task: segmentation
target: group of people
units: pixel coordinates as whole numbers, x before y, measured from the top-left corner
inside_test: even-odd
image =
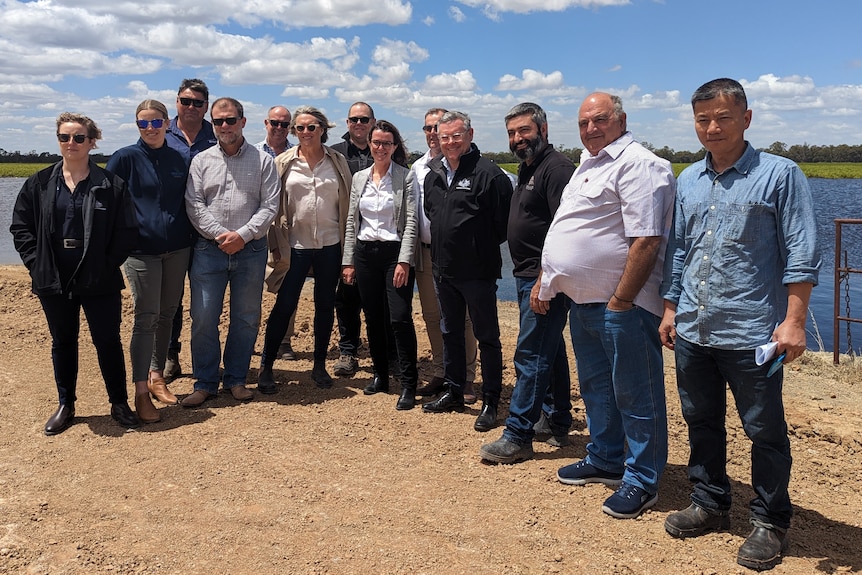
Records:
[[[44,426],[49,436],[64,431],[73,421],[80,308],[87,316],[115,419],[127,427],[160,419],[150,396],[163,403],[178,403],[168,388],[171,337],[187,271],[190,278],[194,391],[180,402],[184,407],[199,407],[223,386],[240,402],[254,397],[246,381],[261,314],[262,284],[278,295],[266,323],[257,390],[276,394],[275,360],[295,357],[289,340],[302,286],[313,270],[314,337],[312,380],[323,389],[333,385],[325,362],[334,321],[338,318],[339,354],[333,373],[341,378],[356,373],[362,309],[373,372],[364,394],[388,392],[393,379],[401,384],[396,410],[413,409],[417,396],[433,398],[421,407],[427,413],[462,411],[478,397],[473,385],[479,356],[482,406],[473,428],[485,432],[497,426],[503,367],[496,293],[502,265],[500,244],[509,241],[521,320],[514,360],[516,379],[502,437],[479,448],[482,460],[512,464],[532,458],[535,439],[565,447],[571,425],[571,379],[563,332],[568,323],[590,439],[583,459],[558,469],[557,478],[566,485],[604,484],[615,488],[601,509],[615,518],[634,518],[655,504],[669,449],[661,345],[673,350],[682,412],[689,429],[691,506],[666,517],[665,530],[678,539],[728,529],[731,492],[726,470],[725,389],[729,385],[752,450],[751,533],[737,552],[739,564],[758,570],[773,568],[786,550],[792,509],[788,493],[791,459],[782,401],[782,370],[755,361],[755,348],[771,339],[787,364],[805,352],[806,307],[820,267],[811,195],[805,177],[793,162],[756,150],[744,138],[752,117],[742,85],[725,77],[704,84],[691,97],[696,133],[708,154],[675,179],[670,164],[634,141],[620,97],[605,93],[589,94],[578,111],[578,126],[585,150],[577,167],[549,143],[546,111],[532,102],[519,103],[504,117],[510,148],[520,162],[516,184],[478,150],[468,114],[433,107],[423,118],[428,151],[409,168],[403,139],[393,123],[375,119],[370,105],[360,101],[351,106],[342,142],[326,146],[332,123],[314,106],[269,109],[266,140],[254,147],[245,141],[243,104],[229,97],[215,100],[207,123],[208,91],[200,80],[183,81],[173,122],[162,103],[145,99],[135,112],[141,140],[114,153],[104,171],[87,158],[101,133],[89,117],[65,113],[56,122],[63,161],[28,178],[16,203],[11,230],[49,324],[59,407]],[[123,261],[136,306],[130,347],[136,414],[129,409],[119,329]],[[415,284],[433,355],[434,376],[419,388],[416,333],[411,318]],[[226,287],[230,287],[230,321],[223,354],[218,339]]]

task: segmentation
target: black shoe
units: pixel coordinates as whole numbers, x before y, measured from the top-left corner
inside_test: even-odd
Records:
[[[781,555],[789,548],[789,541],[786,530],[775,528],[768,528],[760,526],[756,526],[740,548],[738,554],[737,563],[745,567],[759,571],[771,569],[781,562]]]
[[[418,388],[416,392],[417,396],[427,397],[436,395],[447,389],[447,385],[444,378],[434,376],[428,384]]]
[[[75,413],[75,409],[73,404],[61,404],[55,412],[46,423],[44,429],[45,435],[50,436],[61,433],[71,426],[73,422]]]
[[[258,383],[257,390],[264,394],[274,394],[277,392],[277,388],[273,372],[272,367],[261,367],[258,374]]]
[[[318,388],[323,389],[330,389],[333,385],[333,380],[326,370],[325,365],[321,364],[315,364],[312,369],[311,376],[312,379]]]
[[[181,376],[182,376],[182,370],[178,359],[179,350],[175,349],[169,349],[167,353],[165,366],[163,372],[163,376],[166,381],[169,382]]]
[[[382,392],[389,392],[389,382],[388,377],[386,377],[375,374],[371,382],[364,388],[363,393],[366,395],[371,395]]]
[[[122,403],[113,403],[111,409],[111,417],[118,422],[119,425],[126,428],[136,428],[140,426],[140,421],[127,404],[124,402]]]
[[[664,524],[665,530],[672,536],[678,538],[696,537],[714,531],[719,532],[728,531],[730,527],[730,519],[727,512],[709,511],[693,503],[688,508],[669,514]]]
[[[485,400],[481,411],[474,424],[474,430],[481,432],[486,432],[497,426],[497,410],[496,406]]]
[[[415,396],[416,392],[415,389],[403,389],[399,398],[396,405],[396,410],[410,410],[414,408],[415,404]]]
[[[440,413],[456,411],[457,412],[463,412],[465,408],[463,398],[457,396],[451,391],[447,391],[436,400],[423,405],[423,412]]]
[[[480,447],[480,456],[482,460],[498,463],[508,464],[512,464],[530,459],[534,457],[534,452],[531,441],[521,444],[510,441],[504,437],[502,437],[496,441]]]

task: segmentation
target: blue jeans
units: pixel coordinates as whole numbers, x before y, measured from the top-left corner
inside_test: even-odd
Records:
[[[181,298],[188,266],[190,248],[184,248],[179,250],[157,255],[133,255],[128,257],[124,266],[134,300],[135,308],[135,319],[130,344],[130,352],[132,368],[132,380],[136,382],[148,380],[149,370],[163,370],[171,333],[173,320]]]
[[[245,384],[251,357],[259,329],[264,274],[267,257],[267,240],[262,238],[248,242],[242,250],[232,255],[224,254],[214,241],[198,238],[194,247],[194,254],[190,271],[191,309],[192,324],[191,335],[191,346],[195,383],[193,389],[215,394],[218,390],[221,350],[219,332],[219,324],[224,305],[225,290],[230,285],[229,326],[223,354],[224,367],[223,384],[226,389]]]
[[[620,312],[608,310],[605,303],[571,304],[570,327],[581,393],[586,408],[587,422],[591,440],[587,447],[587,462],[610,473],[623,473],[623,481],[652,493],[657,493],[658,482],[666,464],[668,452],[667,421],[662,353],[658,332],[660,318],[636,306],[629,310]]]
[[[752,518],[784,529],[789,528],[792,510],[788,489],[792,461],[782,398],[783,370],[778,370],[771,378],[766,375],[771,362],[757,367],[753,350],[724,350],[697,345],[677,337],[675,348],[677,380],[683,415],[689,427],[690,456],[689,461],[689,478],[694,487],[691,500],[702,508],[725,511],[731,508],[731,487],[726,472],[726,386],[730,387],[745,433],[752,442],[751,457],[752,486],[756,496],[750,503]]]
[[[570,376],[563,334],[570,306],[570,299],[562,293],[553,298],[546,314],[536,314],[530,307],[530,294],[537,278],[515,278],[520,312],[520,329],[514,357],[514,364],[517,378],[503,435],[508,440],[521,444],[530,442],[534,434],[533,426],[539,419],[543,409],[543,403],[550,394],[553,404],[544,408],[550,412],[548,417],[555,434],[567,434],[572,424],[571,405]]]
[[[453,394],[457,397],[462,397],[466,380],[466,342],[464,332],[468,312],[473,324],[474,334],[478,342],[479,354],[482,372],[482,385],[483,401],[497,407],[502,387],[502,350],[497,312],[496,279],[466,280],[435,277],[435,287],[441,311],[441,328],[444,344],[444,376]]]
[[[278,355],[278,349],[287,331],[290,319],[296,309],[309,270],[313,267],[314,273],[314,363],[320,365],[325,361],[333,327],[336,291],[341,271],[341,244],[334,244],[320,249],[291,249],[290,267],[279,289],[276,300],[267,321],[264,346],[261,358],[262,365],[272,367]]]

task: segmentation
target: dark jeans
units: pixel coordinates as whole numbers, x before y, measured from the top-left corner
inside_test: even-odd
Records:
[[[537,278],[516,278],[516,282],[520,315],[520,326],[514,362],[517,377],[503,436],[516,443],[523,444],[531,441],[534,434],[533,427],[538,421],[543,410],[543,402],[548,402],[548,397],[552,398],[549,406],[545,406],[551,426],[555,434],[567,434],[572,424],[571,405],[570,375],[563,335],[570,307],[570,299],[564,294],[559,294],[551,300],[547,314],[536,314],[530,307],[530,294]]]
[[[91,296],[71,296],[67,294],[51,296],[40,296],[40,300],[52,338],[52,356],[55,380],[60,404],[71,405],[76,401],[76,387],[79,364],[78,354],[80,323],[80,312],[83,307],[96,351],[100,368],[111,403],[126,403],[128,399],[126,384],[126,371],[120,334],[121,314],[121,296],[119,291],[111,294]]]
[[[678,387],[683,415],[689,427],[690,456],[689,461],[689,478],[693,485],[692,501],[703,508],[725,511],[731,508],[731,487],[726,472],[726,386],[730,387],[745,433],[752,440],[751,459],[751,481],[756,497],[750,502],[751,516],[761,522],[785,529],[789,527],[792,511],[788,490],[792,462],[782,399],[783,369],[769,377],[765,377],[771,362],[756,366],[754,350],[724,350],[696,345],[677,336],[675,348]]]
[[[264,347],[261,357],[262,365],[271,367],[278,356],[278,349],[287,331],[290,318],[296,309],[309,269],[314,268],[314,292],[313,296],[315,309],[314,318],[314,363],[321,364],[325,361],[333,326],[336,288],[341,272],[341,247],[339,243],[319,249],[291,249],[290,267],[279,289],[275,303],[267,320]]]
[[[361,298],[359,290],[356,284],[350,285],[344,283],[339,277],[335,294],[335,312],[337,319],[339,338],[338,346],[341,354],[346,355],[357,356],[360,343],[361,317]],[[315,278],[318,273],[315,266]]]
[[[466,381],[465,322],[468,311],[473,324],[474,334],[477,340],[482,371],[482,391],[484,400],[497,407],[502,387],[502,350],[497,312],[496,281],[491,279],[475,280],[463,280],[435,277],[435,288],[440,306],[441,316],[441,328],[444,344],[444,376],[453,394],[462,397]]]
[[[394,342],[400,374],[401,384],[403,389],[415,389],[418,381],[417,362],[417,340],[412,317],[412,304],[415,273],[411,266],[406,285],[399,288],[393,287],[393,279],[401,246],[401,242],[369,242],[357,241],[354,257],[356,280],[365,314],[367,336],[374,370],[378,375],[389,378],[389,349]],[[391,328],[387,330],[387,321]]]

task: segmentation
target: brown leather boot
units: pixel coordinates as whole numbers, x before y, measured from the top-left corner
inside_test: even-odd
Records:
[[[149,376],[148,387],[151,394],[159,401],[164,404],[174,405],[178,403],[177,397],[167,388],[166,381],[163,377],[154,372],[150,372]]]
[[[154,423],[160,421],[161,418],[158,409],[153,405],[148,392],[135,394],[135,410],[139,420],[144,423]]]

